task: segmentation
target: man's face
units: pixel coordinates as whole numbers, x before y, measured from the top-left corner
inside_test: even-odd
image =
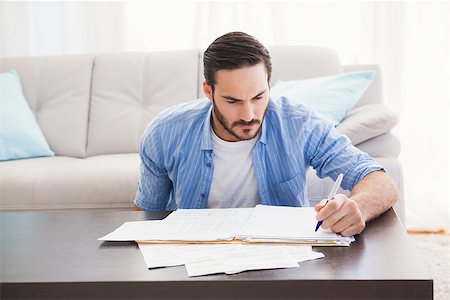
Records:
[[[256,65],[233,70],[218,70],[215,75],[216,82],[213,93],[210,86],[205,81],[203,85],[206,96],[213,102],[212,124],[214,132],[223,140],[232,142],[252,139],[257,135],[261,127],[268,104],[269,94],[268,75],[263,62]]]

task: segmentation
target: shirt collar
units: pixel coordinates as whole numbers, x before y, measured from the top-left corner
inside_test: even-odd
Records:
[[[201,150],[213,150],[212,146],[211,127],[211,115],[213,106],[211,102],[209,110],[208,109],[206,117],[204,121],[201,139]]]
[[[270,116],[272,112],[272,106],[273,104],[271,99],[269,98],[267,111],[264,117],[264,119],[260,129],[261,133],[259,141],[259,143],[266,144],[267,144],[267,130],[268,126],[267,123],[270,122]]]
[[[267,124],[267,112],[264,118],[263,122],[261,126],[260,133],[260,137],[258,142],[264,144],[266,144],[266,140]]]

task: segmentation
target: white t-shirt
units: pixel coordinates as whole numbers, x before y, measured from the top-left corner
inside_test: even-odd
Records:
[[[257,182],[252,163],[252,151],[259,137],[259,135],[250,140],[235,142],[228,142],[220,139],[211,128],[212,133],[213,157],[213,176],[208,201],[208,208],[215,208],[240,207],[253,207],[260,203],[260,199]]]

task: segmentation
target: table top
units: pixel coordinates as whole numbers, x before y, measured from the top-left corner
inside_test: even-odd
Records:
[[[322,280],[345,279],[373,280],[382,279],[426,279],[430,278],[415,250],[408,240],[405,230],[392,209],[385,214],[369,223],[365,230],[350,247],[314,247],[313,249],[324,253],[326,258],[302,263],[299,268],[277,270],[251,271],[233,275],[217,275],[189,278],[183,266],[148,270],[137,246],[134,242],[109,242],[97,241],[98,238],[112,231],[127,221],[160,219],[166,216],[168,212],[108,211],[91,210],[87,211],[14,212],[0,212],[1,261],[0,265],[2,282],[121,281],[132,281],[215,280],[219,279],[224,280],[299,279],[318,279]]]

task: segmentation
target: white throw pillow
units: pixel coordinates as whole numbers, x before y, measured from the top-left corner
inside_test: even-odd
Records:
[[[348,136],[352,142],[353,145],[357,145],[365,141],[380,135],[387,133],[397,124],[398,120],[397,115],[383,104],[371,104],[356,108],[350,112],[343,122],[336,127],[340,133]]]

